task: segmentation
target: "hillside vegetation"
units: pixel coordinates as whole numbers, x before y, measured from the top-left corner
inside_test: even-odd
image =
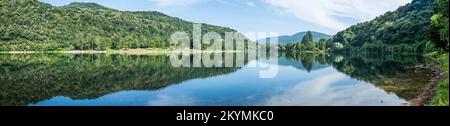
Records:
[[[356,52],[364,52],[375,53],[379,55],[392,54],[418,54],[430,56],[440,62],[439,65],[435,65],[442,71],[443,79],[437,83],[436,93],[432,101],[428,105],[448,106],[449,95],[448,84],[448,72],[449,30],[449,0],[413,0],[411,3],[401,7],[395,11],[387,13],[378,17],[373,20],[355,25],[347,29],[337,33],[333,38],[333,42],[342,44],[344,46],[341,50]]]
[[[371,21],[360,23],[338,33],[333,37],[333,41],[343,44],[347,50],[373,52],[408,53],[425,53],[435,51],[439,49],[443,49],[448,51],[448,0],[414,0],[410,3],[401,7],[395,11],[387,13],[378,17]]]
[[[73,3],[65,6],[57,7],[34,0],[1,0],[0,5],[0,51],[43,51],[66,50],[98,50],[117,49],[140,48],[166,48],[170,46],[168,41],[171,34],[177,31],[184,31],[191,35],[192,31],[193,23],[175,17],[171,17],[159,12],[153,11],[143,11],[137,12],[121,11],[104,7],[94,3]],[[229,28],[203,24],[202,29],[203,33],[214,31],[223,35],[226,32],[235,32],[235,30]]]

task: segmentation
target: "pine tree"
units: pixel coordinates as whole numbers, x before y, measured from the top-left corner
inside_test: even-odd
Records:
[[[312,50],[314,49],[314,45],[312,33],[311,31],[308,31],[304,37],[303,36],[302,43],[304,43],[306,50]]]

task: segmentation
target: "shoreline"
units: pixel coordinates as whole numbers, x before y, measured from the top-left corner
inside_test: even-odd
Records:
[[[423,89],[420,95],[416,97],[416,98],[409,101],[411,106],[436,106],[432,103],[437,97],[438,93],[439,95],[438,89],[442,82],[443,81],[445,81],[445,79],[448,79],[448,75],[446,75],[446,70],[444,69],[448,69],[443,66],[444,64],[448,64],[448,61],[444,61],[439,59],[440,58],[434,58],[433,56],[425,55],[423,56],[431,59],[436,62],[429,64],[424,64],[417,66],[416,67],[416,68],[423,69],[429,69],[431,72],[431,77],[426,85]]]
[[[407,102],[409,102],[411,106],[427,106],[432,100],[436,93],[436,89],[438,84],[441,80],[445,79],[444,72],[441,70],[435,65],[428,66],[424,65],[422,65],[418,67],[415,68],[422,69],[427,69],[431,70],[432,74],[431,77],[426,85],[422,90],[421,94],[415,98],[409,101]]]
[[[227,53],[227,52],[231,53],[240,52],[244,52],[246,51],[236,50],[227,50],[219,51],[199,50],[194,50],[190,49],[182,50],[159,49],[130,49],[128,50],[103,50],[99,51],[95,50],[79,50],[59,51],[0,51],[0,54],[38,54],[43,53],[41,54],[48,53],[52,53],[57,54],[55,53],[68,54],[129,54],[136,55],[155,54],[166,54],[176,52],[187,52],[192,53],[219,52],[223,52]]]

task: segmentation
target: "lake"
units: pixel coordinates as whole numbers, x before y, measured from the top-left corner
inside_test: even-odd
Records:
[[[418,97],[431,77],[429,70],[418,68],[414,66],[429,63],[428,59],[420,56],[387,55],[335,54],[316,54],[298,53],[296,54],[281,54],[268,60],[246,60],[244,67],[184,67],[178,68],[171,66],[169,55],[137,55],[115,54],[0,54],[0,105],[5,106],[242,106],[382,106],[406,106],[412,100]],[[274,66],[278,68],[277,75],[272,78],[261,78],[258,73],[266,67],[249,67],[249,64],[263,64],[263,66]]]

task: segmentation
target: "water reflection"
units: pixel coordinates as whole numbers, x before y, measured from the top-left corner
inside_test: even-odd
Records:
[[[0,102],[1,105],[80,105],[149,105],[154,106],[173,105],[405,105],[410,100],[417,97],[429,77],[429,71],[413,68],[418,64],[426,64],[426,59],[415,56],[379,56],[347,55],[305,54],[299,53],[297,54],[283,54],[279,57],[274,57],[270,60],[277,60],[278,64],[274,64],[270,61],[258,61],[254,60],[246,61],[245,64],[262,63],[268,65],[278,65],[278,74],[275,78],[267,79],[259,78],[259,71],[264,68],[259,67],[225,68],[173,68],[170,64],[168,56],[162,55],[154,56],[108,55],[102,54],[88,55],[44,54],[0,55],[0,89],[2,90]]]
[[[293,88],[285,90],[281,94],[270,97],[265,101],[264,105],[273,105],[278,106],[291,105],[314,106],[344,106],[348,105],[357,106],[366,106],[375,105],[392,106],[407,105],[408,102],[405,100],[392,93],[388,93],[381,89],[376,87],[373,85],[357,81],[352,80],[342,74],[334,72],[335,73],[327,73],[319,77],[296,84]]]

